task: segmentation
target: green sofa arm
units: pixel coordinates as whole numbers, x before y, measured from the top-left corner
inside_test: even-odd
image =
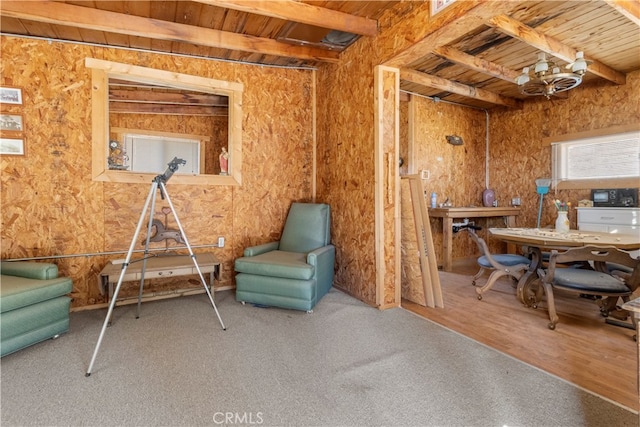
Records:
[[[335,246],[330,244],[307,253],[307,263],[314,266],[316,279],[318,300],[329,291],[333,284],[335,257]]]
[[[49,263],[29,262],[23,262],[17,261],[15,262],[5,261],[0,262],[0,273],[3,275],[15,276],[20,277],[41,280],[45,280],[56,279],[58,276],[58,269],[56,264]]]
[[[279,241],[271,242],[247,248],[244,251],[244,257],[250,257],[255,256],[278,249],[279,247]]]

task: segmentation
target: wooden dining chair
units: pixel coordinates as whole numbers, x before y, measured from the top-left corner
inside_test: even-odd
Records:
[[[605,317],[617,310],[619,298],[625,302],[629,301],[630,297],[640,284],[640,260],[632,257],[629,253],[612,246],[585,246],[573,248],[563,252],[552,250],[547,270],[541,267],[538,271],[547,301],[550,322],[548,328],[554,330],[559,320],[555,305],[554,291],[559,290],[585,296],[593,296],[598,302],[601,314]],[[563,268],[560,264],[569,264],[577,262],[587,263],[590,268]],[[617,269],[609,269],[609,265],[618,265],[630,269],[630,273],[621,268]],[[636,323],[635,318],[631,315],[635,330]]]
[[[478,272],[473,276],[472,281],[473,286],[476,286],[476,282],[486,271],[491,271],[488,279],[484,286],[475,288],[478,300],[482,300],[482,295],[493,287],[496,282],[502,276],[510,276],[517,282],[530,267],[531,260],[525,256],[514,254],[492,254],[489,249],[485,241],[475,233],[475,229],[471,227],[465,227],[460,230],[467,231],[472,240],[477,244],[483,256],[477,257],[477,262],[480,268]]]

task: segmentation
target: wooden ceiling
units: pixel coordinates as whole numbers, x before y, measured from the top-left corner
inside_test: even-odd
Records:
[[[360,37],[383,37],[389,23],[400,25],[430,5],[427,1],[249,1],[245,0],[153,1],[3,1],[0,5],[1,33],[63,40],[279,66],[313,67],[339,62],[341,53]],[[463,1],[457,0],[427,21],[427,29],[416,43],[389,59],[387,64],[401,69],[401,89],[414,93],[482,108],[501,106],[519,108],[526,99],[540,98],[522,95],[514,81],[524,67],[534,63],[538,52],[547,52],[561,67],[573,60],[577,51],[584,51],[585,58],[592,62],[582,84],[626,84],[626,73],[640,69],[640,2],[636,0],[530,1]]]

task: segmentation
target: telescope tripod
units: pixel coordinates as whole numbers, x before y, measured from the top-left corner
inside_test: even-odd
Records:
[[[139,318],[140,307],[143,289],[146,264],[149,248],[153,216],[155,209],[156,193],[159,188],[162,199],[166,199],[172,212],[180,231],[182,237],[202,283],[223,330],[227,330],[221,318],[211,293],[207,285],[181,224],[174,207],[166,190],[165,183],[177,168],[177,164],[173,165],[178,159],[174,159],[170,165],[169,169],[162,175],[158,175],[152,182],[151,188],[147,198],[139,220],[129,249],[122,267],[118,282],[111,300],[105,320],[101,331],[88,369],[85,375],[90,376],[99,349],[107,328],[110,322],[112,313],[128,266],[129,266],[134,248],[144,220],[147,209],[151,203],[145,247],[140,283],[140,288],[136,313],[136,318]]]

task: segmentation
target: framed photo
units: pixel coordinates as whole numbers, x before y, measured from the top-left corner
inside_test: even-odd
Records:
[[[21,89],[17,88],[5,87],[0,87],[0,103],[22,105],[22,93]]]
[[[447,7],[455,1],[456,0],[431,0],[431,16],[435,15],[436,14]]]
[[[25,148],[24,139],[0,138],[0,155],[25,155]]]
[[[24,131],[23,116],[20,114],[0,114],[0,131],[20,132]]]

